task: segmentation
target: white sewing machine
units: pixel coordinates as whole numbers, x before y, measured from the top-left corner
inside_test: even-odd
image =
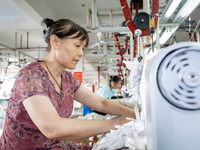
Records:
[[[160,52],[148,60],[148,57],[145,61],[142,79],[141,91],[142,95],[143,109],[145,111],[145,115],[147,134],[147,150],[195,150],[200,149],[200,67],[199,63],[200,57],[200,44],[192,42],[183,42],[168,47],[159,51]]]

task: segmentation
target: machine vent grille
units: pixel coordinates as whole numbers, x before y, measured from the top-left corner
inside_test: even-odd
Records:
[[[158,69],[157,76],[157,81],[159,89],[161,93],[165,98],[165,99],[173,105],[179,108],[183,109],[192,110],[196,110],[200,109],[200,67],[199,63],[200,59],[200,50],[193,47],[184,47],[177,49],[166,55],[160,64]]]

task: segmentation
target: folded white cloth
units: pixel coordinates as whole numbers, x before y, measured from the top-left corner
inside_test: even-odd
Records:
[[[104,134],[98,141],[95,145],[94,144],[93,150],[109,150],[123,148],[128,148],[133,150],[135,149],[144,150],[145,148],[144,137],[145,139],[145,131],[144,124],[143,122],[132,119],[131,120],[131,121],[121,126],[118,125],[114,126],[118,129],[116,130],[112,130],[108,133]],[[127,119],[129,119],[128,117]]]

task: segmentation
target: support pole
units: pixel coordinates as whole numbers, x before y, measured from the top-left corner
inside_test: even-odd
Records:
[[[134,57],[134,53],[133,44],[134,46],[133,39],[133,34],[131,32],[130,37],[130,47],[131,61],[132,61]]]
[[[200,42],[200,38],[199,31],[196,31],[197,41],[198,42]]]
[[[98,66],[98,91],[100,87],[100,66]]]
[[[92,29],[95,29],[97,26],[97,0],[92,0]]]
[[[112,18],[113,20],[112,10],[110,10],[110,27],[113,27],[113,21]]]
[[[27,32],[27,50],[29,47],[29,32]]]

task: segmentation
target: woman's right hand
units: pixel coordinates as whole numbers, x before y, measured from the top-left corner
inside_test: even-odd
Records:
[[[114,125],[113,129],[117,129],[115,127],[115,125],[122,125],[131,121],[131,120],[126,119],[127,117],[128,116],[124,115],[120,117],[116,119],[115,118]]]

